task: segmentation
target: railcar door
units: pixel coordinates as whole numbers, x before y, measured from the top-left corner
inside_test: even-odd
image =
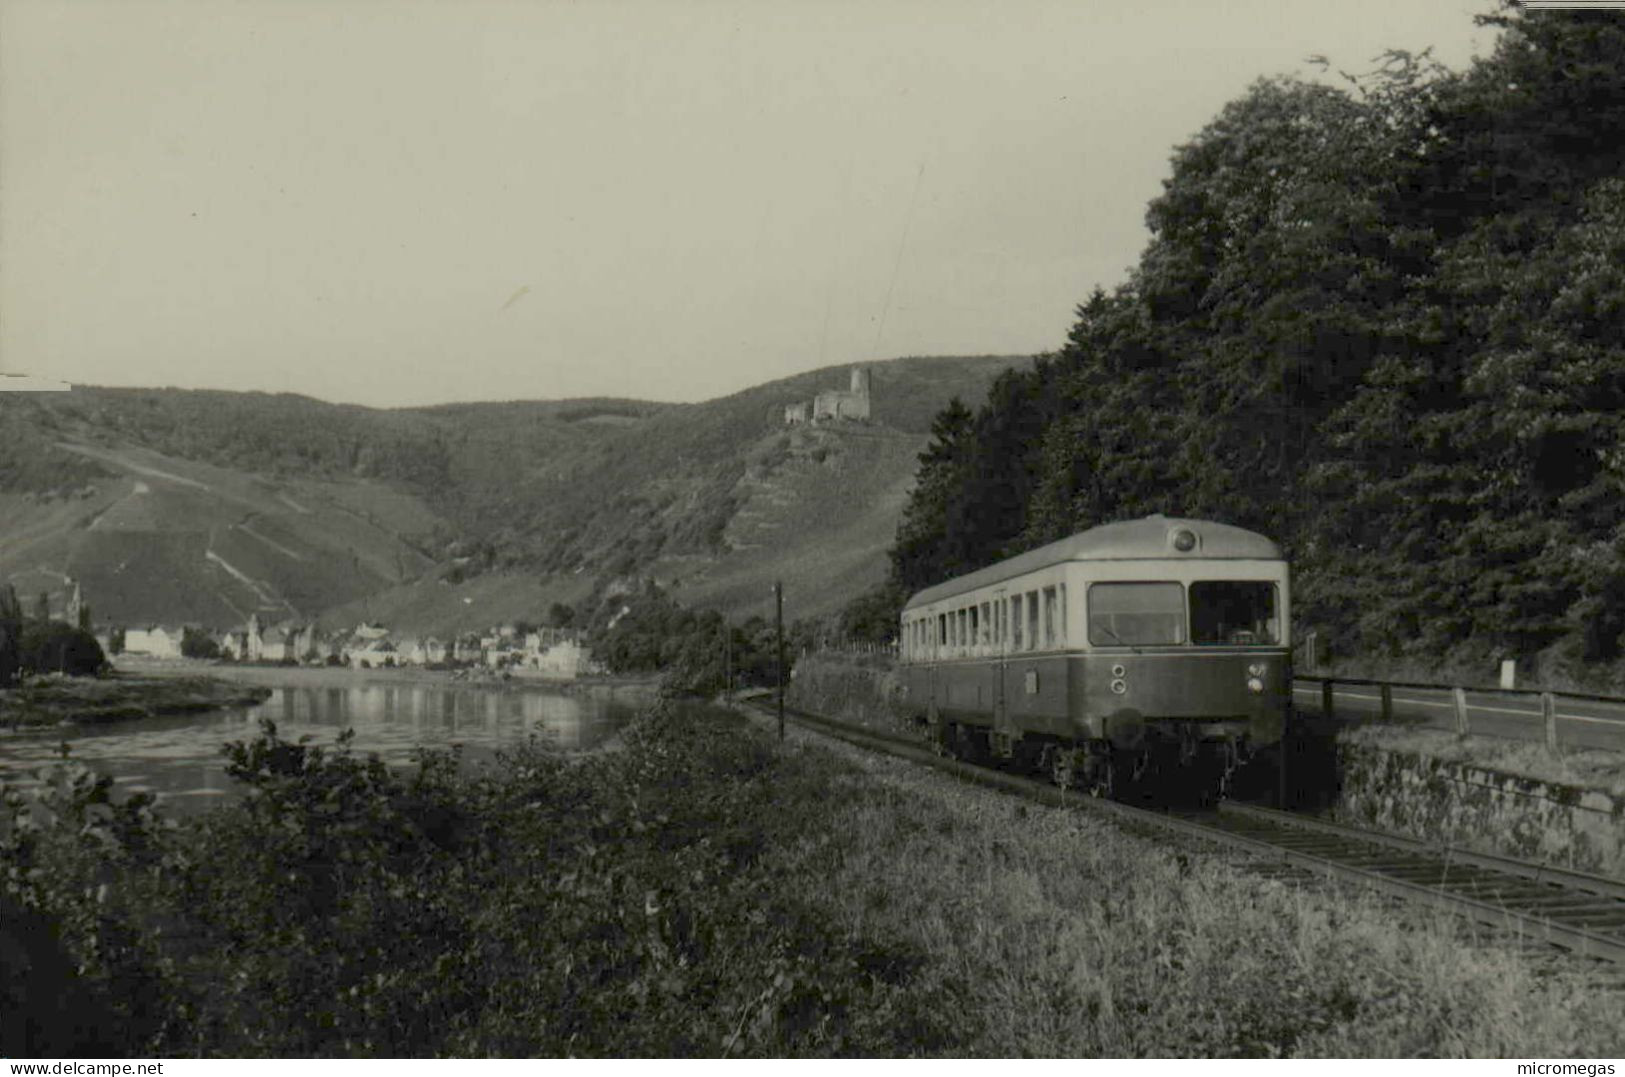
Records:
[[[995,730],[1004,730],[1010,727],[1006,694],[1006,678],[1009,648],[1008,606],[1004,589],[1000,588],[994,594],[993,607],[994,613],[991,624],[993,660],[990,664],[993,682],[991,697],[992,701],[993,726]]]

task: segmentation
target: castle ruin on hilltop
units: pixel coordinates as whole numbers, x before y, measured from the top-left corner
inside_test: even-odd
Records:
[[[850,376],[850,388],[846,390],[829,390],[818,393],[811,402],[805,401],[786,406],[784,414],[785,425],[792,425],[840,420],[868,421],[871,417],[871,388],[870,371],[861,367],[853,367]]]

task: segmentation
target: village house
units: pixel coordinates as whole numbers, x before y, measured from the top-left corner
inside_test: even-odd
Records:
[[[581,676],[602,672],[601,664],[593,660],[590,648],[575,640],[565,640],[554,644],[537,656],[534,667],[546,676],[562,679],[575,679]]]
[[[181,647],[184,631],[180,627],[170,628],[154,625],[141,628],[130,628],[125,632],[124,653],[161,658],[178,658],[182,656]]]
[[[441,665],[446,661],[447,651],[445,644],[436,637],[430,636],[421,639],[408,637],[396,641],[397,653],[396,660],[398,664],[406,664],[417,666]]]
[[[392,666],[400,662],[398,648],[387,638],[376,638],[360,642],[361,646],[350,649],[347,656],[351,665],[359,666],[363,663],[370,667]]]
[[[236,630],[228,630],[216,634],[212,637],[220,651],[222,657],[235,661],[245,661],[248,653],[248,641],[249,633],[245,628]]]
[[[279,624],[263,630],[260,635],[259,655],[253,660],[278,663],[296,659],[297,632]]]
[[[477,635],[465,634],[456,639],[453,656],[458,663],[466,663],[477,664],[483,662],[481,643],[480,639]]]

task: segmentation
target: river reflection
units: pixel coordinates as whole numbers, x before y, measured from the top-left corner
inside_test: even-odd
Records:
[[[563,750],[589,750],[612,736],[637,710],[632,702],[595,695],[568,695],[533,689],[496,690],[465,686],[368,684],[341,686],[281,686],[259,705],[184,717],[147,719],[102,726],[23,731],[0,737],[0,780],[25,788],[39,784],[33,772],[58,758],[58,745],[65,741],[71,746],[71,757],[115,778],[116,794],[152,791],[167,809],[185,811],[203,807],[242,790],[224,774],[223,743],[255,736],[259,717],[272,718],[281,737],[294,741],[308,735],[312,744],[332,744],[342,730],[353,727],[357,755],[376,754],[391,766],[410,763],[417,749],[463,745],[464,759],[475,762],[491,758],[501,748],[534,737]]]

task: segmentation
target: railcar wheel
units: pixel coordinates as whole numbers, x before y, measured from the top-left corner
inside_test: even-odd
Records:
[[[990,754],[986,733],[982,730],[962,723],[955,723],[952,727],[952,754],[963,761],[980,764],[984,762]]]
[[[1063,789],[1070,789],[1076,784],[1078,776],[1074,749],[1058,745],[1052,745],[1046,749],[1049,759],[1049,766],[1052,783]]]
[[[1087,794],[1095,798],[1108,799],[1113,797],[1117,791],[1116,786],[1116,769],[1111,751],[1085,753],[1080,784]]]

